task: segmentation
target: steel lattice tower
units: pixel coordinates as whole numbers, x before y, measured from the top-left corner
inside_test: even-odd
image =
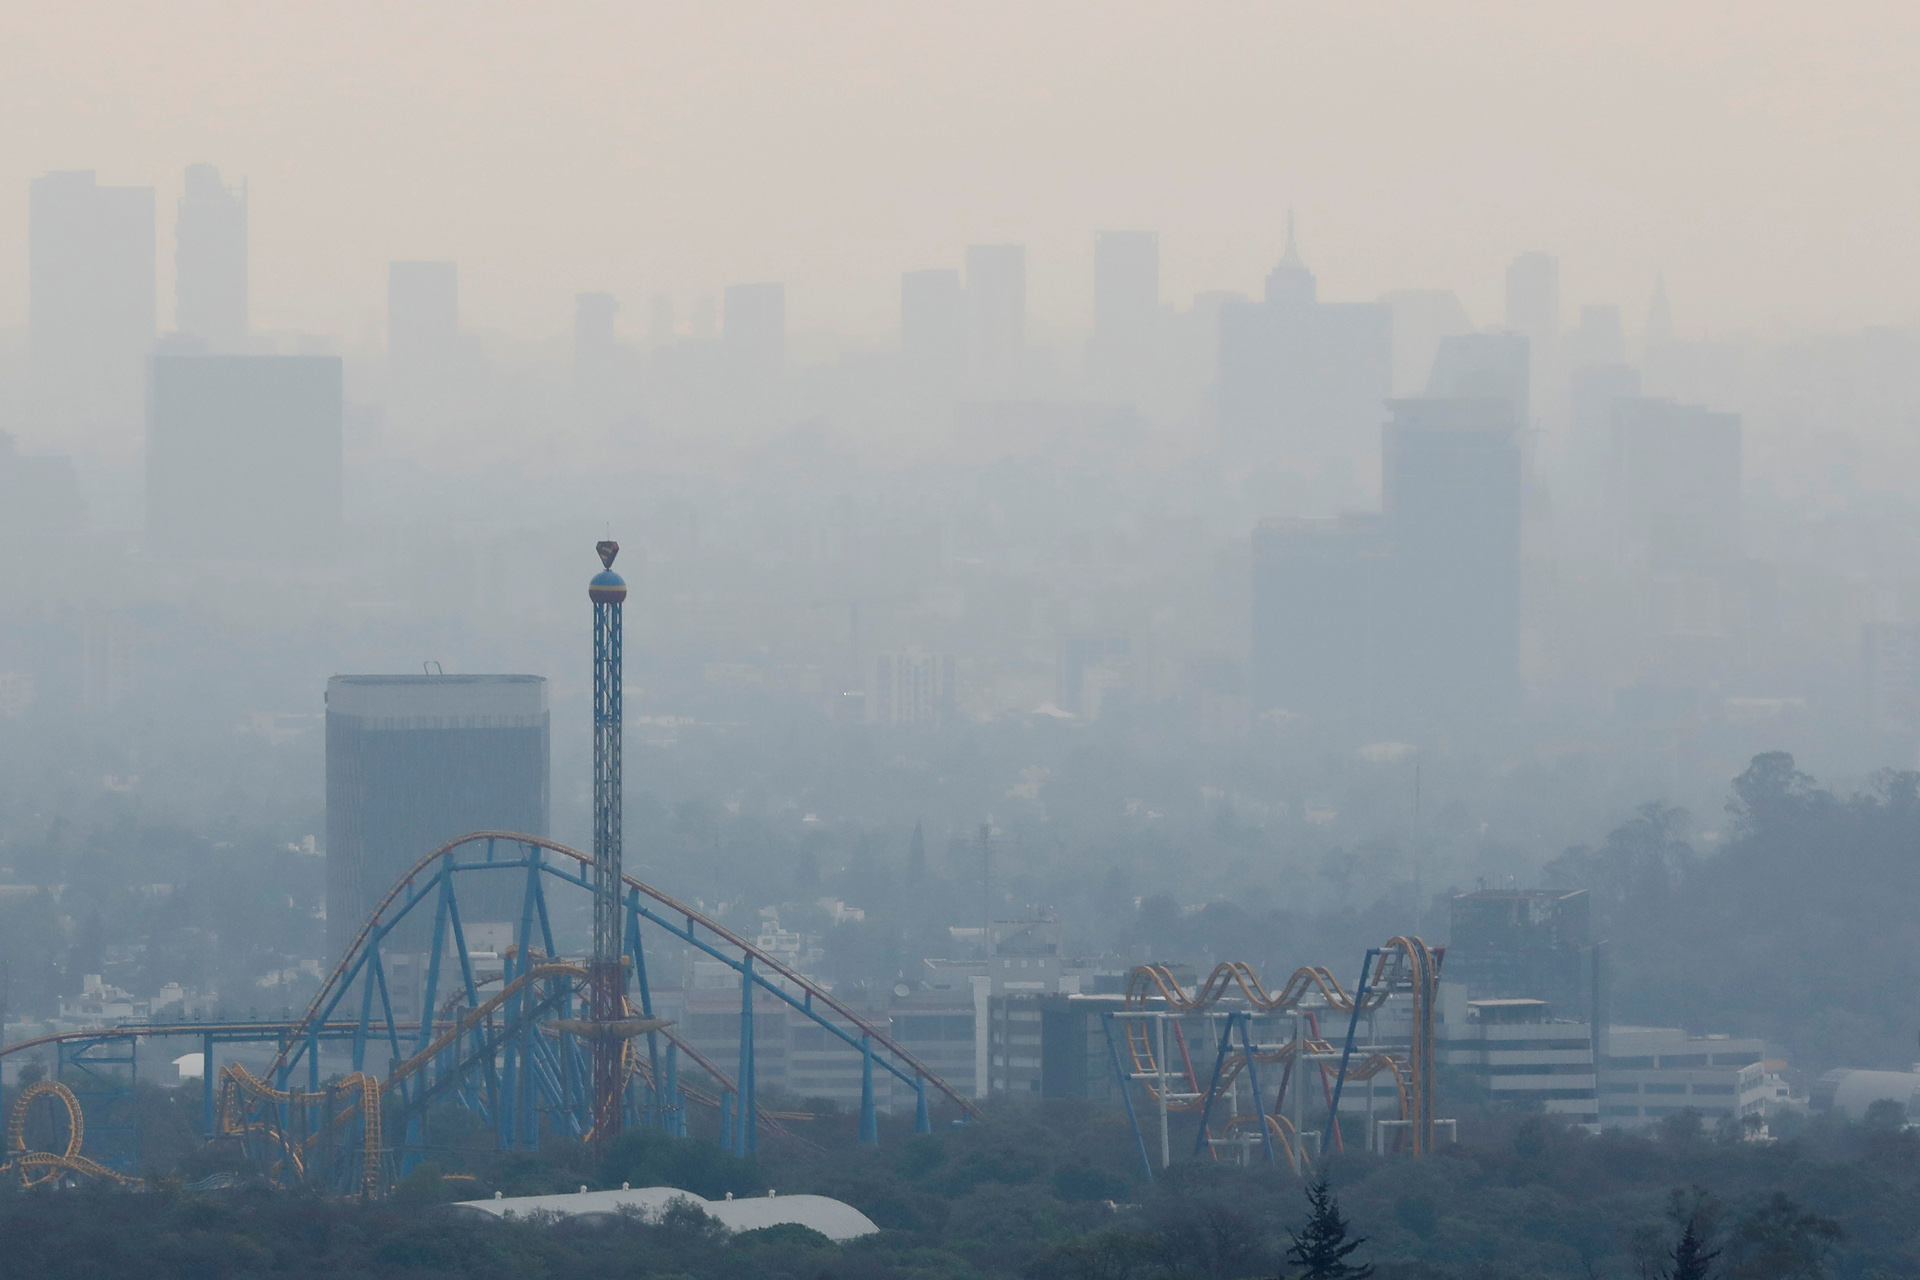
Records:
[[[589,593],[593,609],[593,688],[594,744],[593,773],[594,837],[593,849],[594,929],[590,966],[590,1018],[596,1024],[614,1024],[625,1019],[625,968],[621,932],[622,842],[622,612],[627,586],[611,567],[619,549],[617,542],[603,541],[596,545],[604,570],[590,581]],[[626,1041],[613,1026],[605,1025],[592,1038],[594,1109],[593,1139],[603,1143],[619,1131],[623,1121]]]

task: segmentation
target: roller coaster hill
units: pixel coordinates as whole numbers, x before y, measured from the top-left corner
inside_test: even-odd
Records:
[[[811,1022],[860,1065],[862,1142],[878,1142],[877,1080],[912,1099],[916,1132],[930,1132],[936,1111],[971,1119],[981,1112],[866,1015],[722,924],[632,877],[622,876],[618,904],[626,989],[617,1018],[590,1018],[591,965],[559,948],[552,923],[594,893],[592,856],[544,838],[489,830],[450,841],[419,860],[376,906],[303,1015],[285,1022],[140,1024],[45,1035],[0,1047],[0,1057],[55,1051],[55,1077],[22,1091],[14,1104],[3,1171],[34,1185],[85,1177],[132,1181],[140,1159],[128,1103],[137,1079],[136,1041],[161,1038],[197,1042],[211,1065],[224,1047],[251,1046],[260,1070],[232,1062],[202,1079],[204,1140],[233,1150],[279,1186],[316,1185],[377,1196],[429,1155],[427,1118],[437,1107],[460,1110],[492,1131],[500,1151],[532,1151],[546,1139],[605,1140],[605,1130],[647,1125],[681,1137],[704,1131],[737,1156],[752,1155],[764,1135],[788,1135],[797,1117],[762,1107],[756,1097],[754,1016],[772,1002]],[[648,958],[685,948],[730,970],[740,990],[738,1055],[724,1066],[706,1056],[655,1010]],[[468,945],[461,891],[505,877],[520,890],[515,934],[493,970]],[[615,1050],[617,1103],[610,1127],[595,1105],[594,1055],[611,1042]],[[55,1150],[29,1150],[25,1140],[37,1109],[52,1113]],[[409,970],[419,975],[418,999],[404,999],[396,976]],[[89,1114],[114,1116],[110,1128],[86,1127]],[[335,1058],[323,1072],[322,1046]]]
[[[202,1079],[203,1140],[279,1184],[376,1197],[436,1152],[427,1121],[437,1110],[465,1113],[464,1128],[486,1126],[500,1151],[531,1151],[554,1139],[595,1140],[592,1052],[606,1034],[588,1017],[590,968],[558,947],[551,922],[593,891],[591,855],[524,833],[475,832],[430,851],[380,901],[302,1016],[282,1022],[145,1024],[60,1033],[0,1047],[0,1057],[55,1050],[56,1073],[15,1098],[1,1173],[40,1186],[93,1178],[136,1185],[140,1137],[127,1121],[137,1040],[188,1040],[213,1061],[244,1045],[257,1068],[232,1062]],[[1190,989],[1162,965],[1133,970],[1125,996],[1100,1015],[1107,1052],[1148,1179],[1189,1145],[1197,1159],[1275,1162],[1305,1173],[1322,1153],[1358,1145],[1424,1155],[1448,1125],[1433,1118],[1433,999],[1442,955],[1415,938],[1397,938],[1368,954],[1352,993],[1324,968],[1302,969],[1271,993],[1246,964],[1223,964]],[[622,877],[622,961],[631,982],[617,1030],[621,1127],[647,1126],[681,1137],[702,1133],[736,1155],[753,1154],[762,1140],[796,1140],[797,1115],[768,1109],[756,1099],[753,1018],[771,1001],[814,1023],[861,1068],[860,1140],[879,1141],[876,1080],[912,1100],[915,1132],[930,1132],[935,1117],[965,1123],[984,1114],[862,1012],[714,920],[632,877]],[[655,1010],[648,958],[686,949],[731,971],[740,993],[737,1053],[725,1066],[707,1057]],[[515,934],[494,968],[468,947],[461,893],[484,878],[509,878],[520,890]],[[420,971],[419,1017],[396,1001],[395,974],[411,965]],[[48,1131],[54,1138],[32,1150],[26,1137]]]

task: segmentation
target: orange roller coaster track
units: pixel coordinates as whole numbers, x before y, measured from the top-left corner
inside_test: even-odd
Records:
[[[1253,1085],[1254,1112],[1230,1117],[1218,1133],[1235,1145],[1257,1132],[1271,1157],[1276,1148],[1298,1170],[1306,1157],[1293,1123],[1280,1114],[1297,1066],[1310,1062],[1319,1068],[1333,1145],[1343,1145],[1339,1122],[1341,1094],[1346,1082],[1365,1082],[1385,1072],[1393,1080],[1400,1120],[1408,1123],[1404,1148],[1417,1157],[1433,1150],[1434,1009],[1442,952],[1417,937],[1403,935],[1367,952],[1359,984],[1350,993],[1326,967],[1297,968],[1277,991],[1268,990],[1248,963],[1221,962],[1191,991],[1164,965],[1143,965],[1131,971],[1122,1011],[1106,1017],[1122,1022],[1130,1072],[1114,1061],[1123,1092],[1140,1085],[1161,1114],[1162,1160],[1169,1159],[1166,1129],[1168,1113],[1201,1113],[1196,1155],[1216,1138],[1207,1121],[1218,1098],[1238,1096],[1236,1084],[1244,1073]],[[1404,1046],[1367,1046],[1354,1061],[1359,1020],[1397,996],[1410,997],[1410,1025]],[[1182,1022],[1196,1017],[1224,1021],[1212,1077],[1203,1090],[1194,1072]],[[1289,1014],[1296,1016],[1292,1037],[1278,1044],[1256,1044],[1251,1034],[1252,1019]],[[1279,1065],[1284,1073],[1269,1110],[1255,1075],[1258,1064]],[[1319,1014],[1347,1014],[1347,1032],[1342,1046],[1322,1037]],[[1143,1163],[1153,1175],[1130,1096],[1126,1097]],[[1241,1045],[1231,1044],[1237,1029]]]

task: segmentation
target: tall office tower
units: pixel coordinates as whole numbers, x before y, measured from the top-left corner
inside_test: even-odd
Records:
[[[1577,367],[1571,373],[1570,426],[1562,475],[1555,487],[1557,511],[1566,517],[1567,544],[1585,550],[1602,550],[1605,545],[1602,519],[1608,491],[1615,405],[1620,401],[1640,398],[1642,391],[1639,372],[1623,363]]]
[[[245,184],[234,188],[223,184],[217,166],[197,163],[186,168],[184,193],[179,203],[176,226],[176,327],[179,332],[203,340],[214,353],[236,353],[244,350],[249,328],[248,269],[248,197]]]
[[[1382,298],[1391,316],[1392,395],[1420,395],[1427,386],[1442,339],[1474,332],[1474,326],[1455,293],[1451,290],[1415,289],[1392,291]]]
[[[153,549],[176,555],[265,562],[324,559],[337,545],[342,521],[343,447],[343,361],[331,356],[155,356],[152,361],[146,452],[147,532]]]
[[[1624,562],[1656,568],[1712,565],[1739,557],[1741,546],[1742,426],[1740,416],[1660,399],[1620,399],[1614,400],[1609,500],[1614,523],[1616,552]]]
[[[866,719],[873,723],[933,728],[948,724],[954,719],[957,688],[957,662],[952,654],[931,654],[909,651],[876,655],[872,662],[871,691],[865,699]]]
[[[1907,735],[1920,734],[1920,624],[1881,622],[1867,625],[1862,632],[1861,666],[1867,726],[1874,732]]]
[[[477,830],[500,830],[543,836],[550,830],[550,728],[546,680],[532,675],[364,675],[330,677],[326,690],[327,912],[329,951],[337,958],[350,944],[370,910],[414,863],[446,841]],[[461,907],[465,924],[516,919],[524,878],[504,871],[474,878],[475,900],[462,888]]]
[[[575,409],[584,424],[602,430],[628,417],[638,407],[639,387],[637,354],[620,342],[614,325],[620,302],[610,293],[596,292],[577,294],[573,328],[572,351]]]
[[[786,327],[786,301],[784,284],[775,282],[730,285],[725,290],[721,338],[730,363],[738,374],[770,382],[783,372],[785,365]]]
[[[1517,422],[1525,422],[1530,396],[1530,340],[1518,334],[1467,334],[1448,336],[1439,342],[1426,387],[1426,396],[1447,399],[1498,399],[1511,404]]]
[[[1286,255],[1267,279],[1263,302],[1226,302],[1219,312],[1218,403],[1222,433],[1229,448],[1262,456],[1277,456],[1317,466],[1333,459],[1372,454],[1392,384],[1392,316],[1385,304],[1333,304],[1318,302],[1316,280],[1300,259],[1290,220]]]
[[[1547,407],[1557,411],[1560,323],[1559,269],[1557,259],[1545,252],[1528,252],[1515,258],[1506,272],[1505,309],[1506,327],[1528,338],[1531,352],[1533,399],[1528,412],[1531,418],[1538,418]]]
[[[1620,309],[1616,304],[1582,306],[1576,327],[1566,336],[1563,354],[1565,367],[1571,373],[1587,367],[1625,364],[1626,358],[1625,335]]]
[[[901,278],[901,345],[905,373],[914,394],[938,398],[952,397],[959,389],[967,364],[967,321],[966,298],[958,270],[930,269],[904,273]]]
[[[1157,233],[1146,231],[1102,232],[1096,241],[1094,325],[1089,347],[1089,371],[1096,394],[1135,403],[1151,384],[1160,309],[1160,269]]]
[[[972,390],[979,399],[1004,399],[1016,396],[1024,389],[1026,358],[1026,266],[1024,245],[970,245],[965,252],[967,331]]]
[[[456,390],[460,343],[457,263],[446,261],[394,261],[389,264],[387,303],[387,350],[391,400],[403,416],[422,414],[444,405]]]
[[[1317,280],[1301,259],[1298,249],[1294,214],[1291,207],[1288,212],[1285,248],[1281,262],[1268,274],[1264,287],[1263,299],[1268,305],[1301,308],[1309,307],[1317,301]]]
[[[576,294],[576,308],[573,326],[573,357],[576,368],[602,361],[616,348],[615,317],[619,310],[618,300],[610,293],[592,292]]]
[[[1519,700],[1520,558],[1522,514],[1522,471],[1516,412],[1508,399],[1428,399],[1394,400],[1383,443],[1384,522],[1395,549],[1397,654],[1384,676],[1414,706],[1447,716],[1470,710],[1507,711]]]
[[[1465,987],[1469,998],[1510,998],[1544,1000],[1562,1017],[1582,1017],[1589,1001],[1590,904],[1587,890],[1486,890],[1455,895],[1445,965],[1446,981]]]
[[[649,304],[647,342],[655,350],[671,346],[675,339],[675,309],[671,295],[658,294],[651,298]]]
[[[107,187],[97,184],[94,171],[51,172],[31,182],[29,209],[29,338],[32,382],[37,408],[48,424],[78,435],[88,446],[129,453],[137,437],[144,395],[144,363],[155,337],[156,288],[155,197],[152,187]]]
[[[1392,640],[1399,632],[1393,615],[1394,559],[1381,516],[1352,514],[1332,519],[1279,519],[1262,522],[1252,537],[1251,670],[1255,705],[1313,715],[1366,714],[1378,701],[1381,673],[1393,656]]]
[[[49,540],[77,535],[85,530],[85,508],[74,463],[66,456],[21,455],[10,432],[0,431],[0,543],[12,549],[26,548],[31,540]]]

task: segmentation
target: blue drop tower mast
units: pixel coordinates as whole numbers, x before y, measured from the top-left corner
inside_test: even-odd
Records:
[[[614,1027],[626,1020],[625,979],[622,930],[622,614],[627,585],[611,568],[619,549],[618,542],[602,541],[595,546],[604,568],[588,585],[593,611],[593,705],[594,727],[593,776],[594,835],[593,846],[593,949],[589,964],[590,1020],[600,1025],[592,1037],[593,1139],[603,1144],[619,1132],[623,1122],[626,1040]]]

